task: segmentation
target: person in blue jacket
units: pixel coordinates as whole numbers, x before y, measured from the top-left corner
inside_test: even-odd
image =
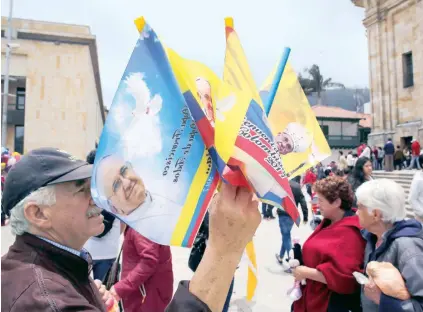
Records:
[[[365,229],[363,235],[367,242],[365,251],[364,272],[369,261],[390,262],[401,274],[411,298],[407,300],[400,300],[383,294],[374,282],[365,285],[362,289],[361,300],[363,312],[423,312],[423,229],[421,223],[413,219],[406,220],[405,199],[405,193],[402,187],[391,179],[376,179],[362,184],[357,190],[356,194],[358,205],[358,214],[361,226]]]

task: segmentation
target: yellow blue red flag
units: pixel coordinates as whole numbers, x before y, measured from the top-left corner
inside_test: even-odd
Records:
[[[298,225],[300,220],[298,210],[295,204],[290,186],[285,173],[284,165],[280,157],[263,108],[263,105],[249,67],[248,62],[237,34],[233,26],[233,18],[225,18],[226,44],[226,48],[224,70],[224,81],[237,88],[249,94],[251,99],[235,144],[234,154],[227,164],[230,166],[239,167],[255,190],[258,197],[263,201],[283,208]]]
[[[143,19],[138,19],[137,24],[140,34],[116,92],[100,139],[92,176],[92,195],[96,205],[111,213],[144,236],[159,244],[190,247],[198,231],[210,201],[219,181],[219,176],[215,166],[210,157],[183,95],[184,90],[179,86],[164,48],[156,34]]]

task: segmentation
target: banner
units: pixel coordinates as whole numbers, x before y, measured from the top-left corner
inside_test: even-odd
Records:
[[[311,167],[322,161],[331,155],[330,148],[304,93],[299,82],[296,74],[289,62],[288,62],[283,73],[273,104],[271,107],[268,118],[271,129],[276,141],[277,147],[283,162],[285,171],[288,177],[292,178],[301,174]],[[276,67],[265,81],[261,89],[260,95],[264,103],[267,101],[270,89],[276,72]]]
[[[195,237],[219,180],[219,176],[215,166],[210,157],[173,72],[164,48],[155,33],[144,21],[138,20],[138,25],[142,30],[114,97],[100,140],[97,152],[92,179],[92,194],[96,205],[106,210],[147,238],[159,244],[190,247]]]

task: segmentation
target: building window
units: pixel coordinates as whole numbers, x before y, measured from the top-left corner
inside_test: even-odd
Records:
[[[329,126],[325,125],[320,125],[322,131],[325,137],[328,137],[329,133]]]
[[[1,32],[1,38],[5,38],[5,30],[2,29]]]
[[[15,130],[14,151],[19,152],[17,153],[23,154],[24,148],[24,126],[15,126]]]
[[[402,57],[403,59],[403,84],[404,88],[412,87],[414,85],[413,74],[413,65],[412,52],[407,52],[409,53],[404,53]]]
[[[16,109],[21,110],[25,109],[25,88],[17,88],[16,95]]]

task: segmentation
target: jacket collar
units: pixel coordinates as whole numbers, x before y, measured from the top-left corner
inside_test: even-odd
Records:
[[[24,233],[23,235],[16,236],[16,240],[13,246],[19,251],[25,251],[32,248],[42,260],[48,262],[56,269],[67,275],[71,279],[76,279],[78,281],[88,280],[89,275],[92,268],[92,263],[91,256],[87,253],[86,259],[71,252],[54,245],[50,242],[28,233]]]

